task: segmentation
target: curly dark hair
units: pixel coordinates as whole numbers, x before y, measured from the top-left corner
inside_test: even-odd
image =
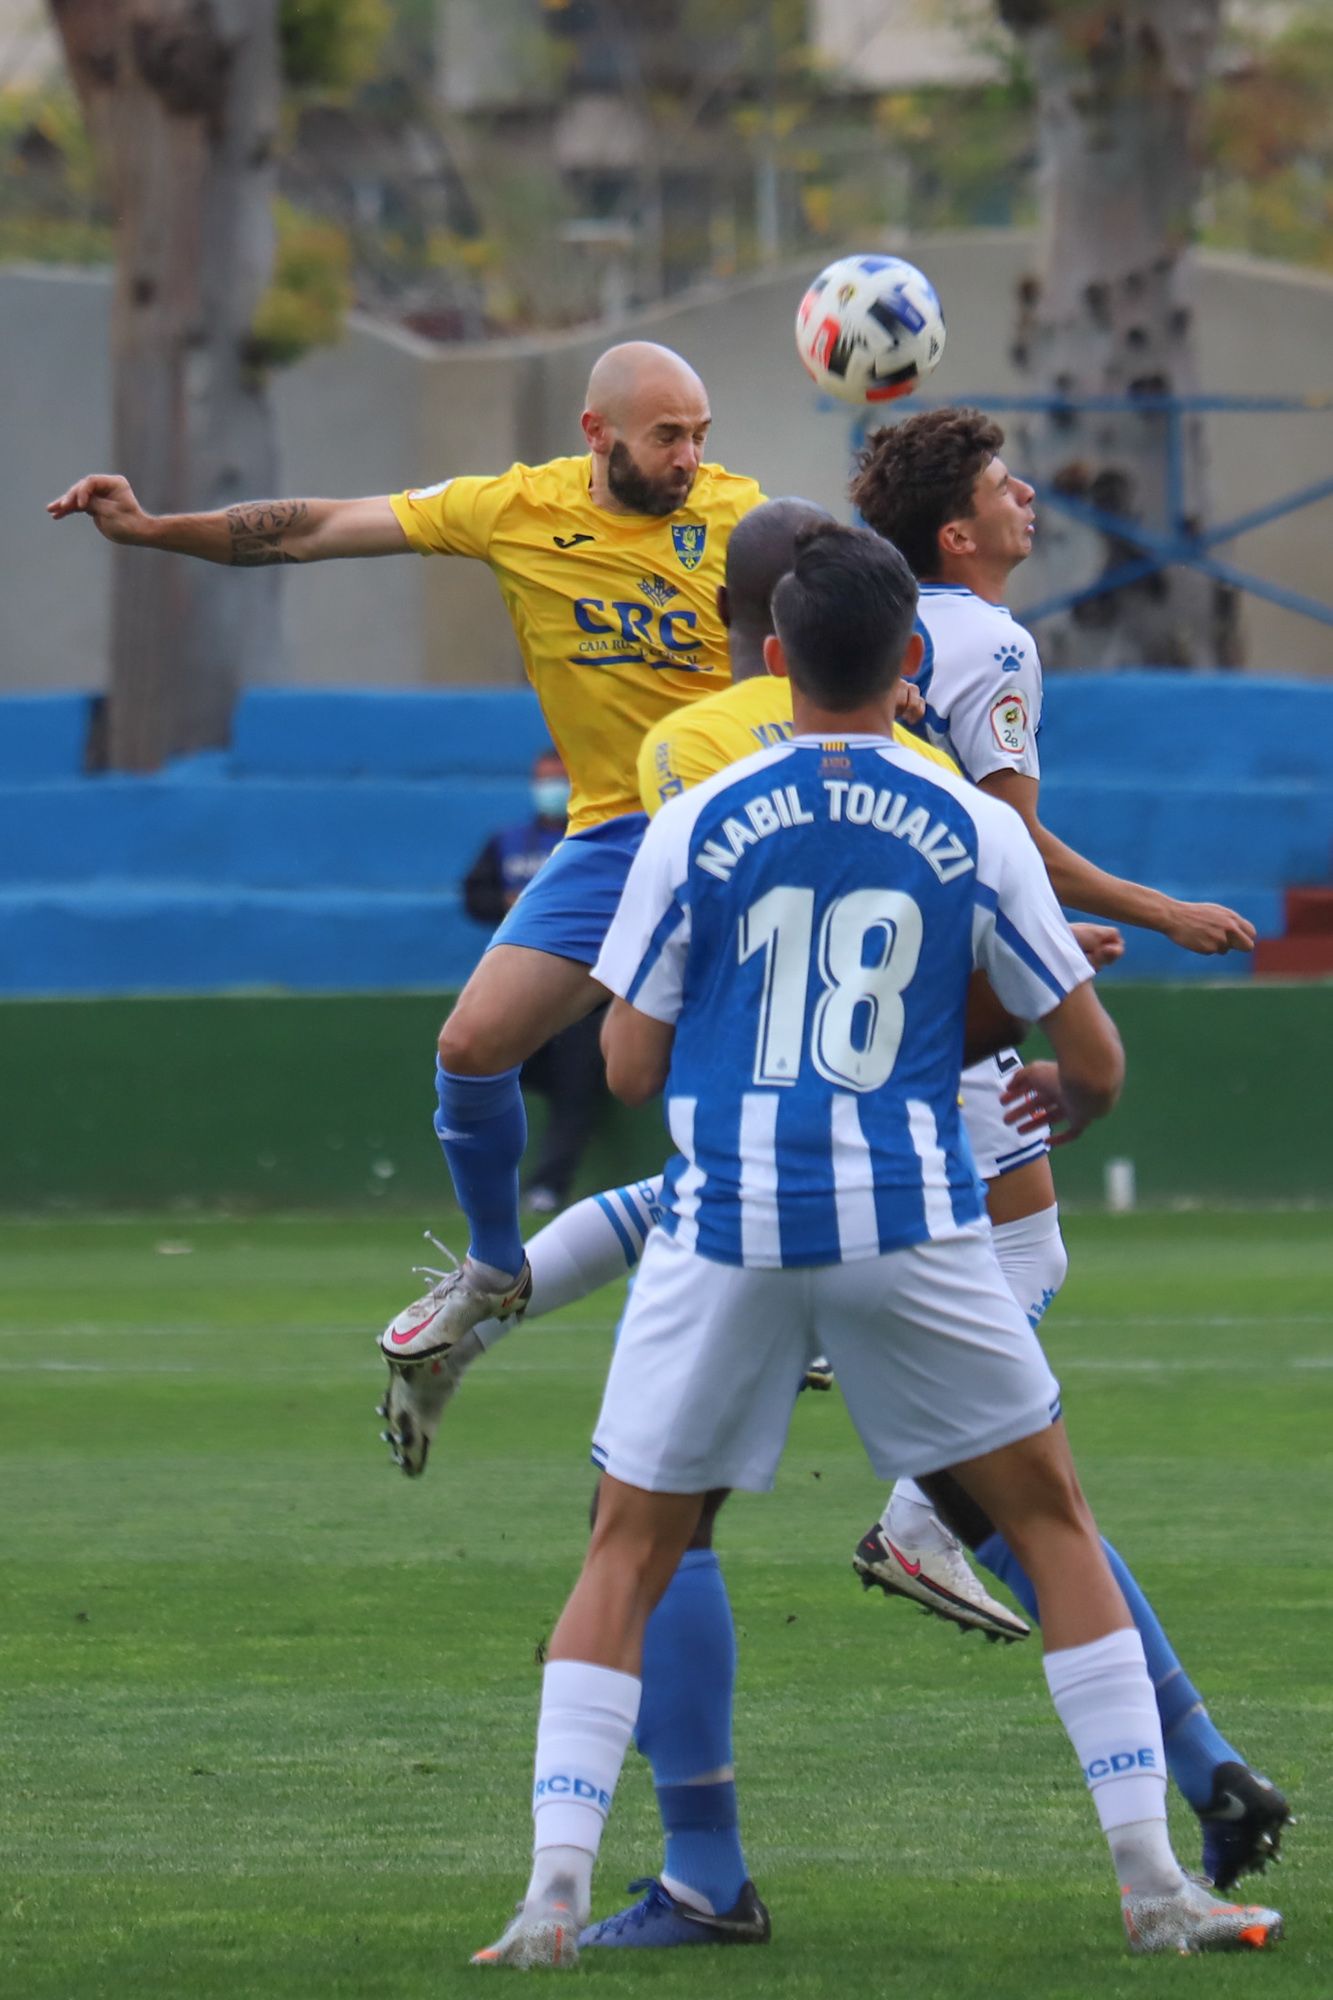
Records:
[[[1002,428],[978,409],[961,407],[927,411],[872,433],[859,457],[849,496],[868,526],[897,546],[918,578],[937,574],[939,562],[938,535],[945,523],[971,515],[975,483],[1005,441]]]

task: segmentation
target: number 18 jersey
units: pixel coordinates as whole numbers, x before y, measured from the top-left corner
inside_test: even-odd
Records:
[[[685,1246],[723,1263],[762,1267],[840,1263],[955,1234],[984,1214],[984,1195],[962,1127],[958,1099],[968,982],[975,965],[985,969],[1006,1008],[1022,1018],[1041,1018],[1091,973],[1059,909],[1037,851],[1017,814],[956,777],[879,737],[799,738],[734,765],[665,806],[648,828],[593,976],[644,1013],[676,1027],[665,1108],[677,1155],[666,1172],[663,1227]]]

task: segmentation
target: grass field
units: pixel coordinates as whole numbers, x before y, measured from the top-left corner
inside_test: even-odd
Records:
[[[413,1230],[379,1219],[0,1225],[0,1739],[0,1992],[9,2000],[387,2000],[475,1989],[467,1953],[496,1934],[525,1878],[536,1655],[576,1569],[591,1478],[585,1450],[618,1298],[610,1292],[515,1337],[468,1379],[423,1483],[403,1482],[376,1441],[374,1331],[410,1294]],[[1104,1525],[1132,1557],[1224,1728],[1293,1795],[1301,1820],[1270,1888],[1288,1918],[1288,1941],[1263,1960],[1130,1961],[1123,1955],[1109,1867],[1071,1756],[1046,1700],[1035,1644],[994,1649],[856,1588],[848,1556],[880,1504],[837,1397],[803,1398],[777,1493],[733,1502],[719,1532],[743,1645],[736,1742],[751,1866],[776,1919],[767,1951],[589,1955],[581,1978],[627,1993],[1085,2000],[1170,1992],[1333,1997],[1330,1789],[1333,1784],[1333,1231],[1327,1213],[1192,1214],[1070,1220],[1071,1280],[1047,1327],[1088,1489]],[[602,1855],[598,1911],[658,1857],[651,1785],[632,1758]],[[1174,1813],[1182,1854],[1197,1861],[1191,1819]]]

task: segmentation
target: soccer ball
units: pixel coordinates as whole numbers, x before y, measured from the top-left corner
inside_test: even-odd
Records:
[[[888,401],[909,394],[937,364],[945,348],[945,325],[938,297],[925,274],[904,259],[880,255],[849,256],[832,264],[816,277],[801,301],[796,320],[796,343],[801,362],[819,387],[849,403]]]

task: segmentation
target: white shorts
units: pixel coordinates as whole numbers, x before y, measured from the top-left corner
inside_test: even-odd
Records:
[[[703,1259],[657,1229],[650,1235],[615,1349],[593,1443],[593,1461],[618,1480],[651,1492],[696,1493],[721,1486],[765,1491],[774,1483],[803,1369],[816,1352],[828,1355],[875,1473],[884,1479],[939,1470],[1041,1431],[1059,1414],[1059,1390],[1032,1329],[1016,1304],[995,1257],[989,1223],[982,1219],[956,1236],[841,1265],[779,1269],[742,1269]]]
[[[963,1070],[961,1080],[962,1116],[979,1175],[987,1182],[1045,1155],[1049,1149],[1049,1127],[1044,1124],[1036,1133],[1021,1134],[1004,1122],[1004,1109],[1000,1100],[1011,1073],[1022,1065],[1023,1058],[1012,1047]]]

